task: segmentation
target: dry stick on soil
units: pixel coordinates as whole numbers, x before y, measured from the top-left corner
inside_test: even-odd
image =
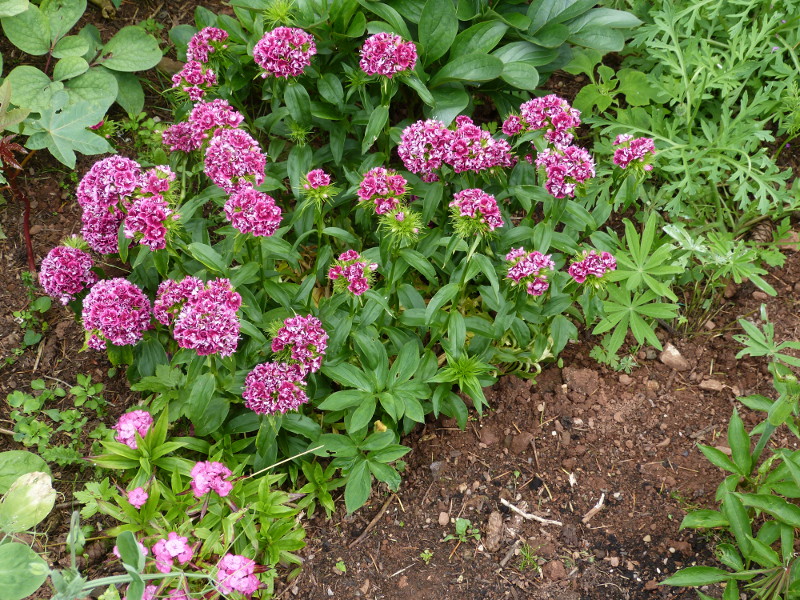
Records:
[[[500,567],[505,567],[507,563],[511,560],[515,553],[522,540],[518,538],[513,544],[503,559],[499,563]]]
[[[552,520],[537,516],[523,511],[517,507],[513,505],[504,498],[500,498],[500,502],[511,510],[524,518],[528,520],[533,520],[539,522],[543,524],[550,524],[559,526],[563,526],[562,522],[556,520]]]
[[[361,534],[352,542],[347,547],[351,549],[357,545],[366,538],[367,535],[387,510],[393,499],[395,499],[397,495],[393,494],[387,500],[376,515],[369,523]]]
[[[604,504],[605,494],[601,492],[601,496],[600,498],[594,507],[593,507],[583,516],[582,521],[583,524],[587,524],[602,508]]]

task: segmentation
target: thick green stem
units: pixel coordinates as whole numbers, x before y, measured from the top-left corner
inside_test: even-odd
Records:
[[[104,587],[121,583],[130,583],[133,578],[129,575],[117,575],[98,579],[88,582],[81,588],[81,592],[87,593],[99,587]],[[192,573],[174,572],[176,573],[141,574],[140,577],[143,580],[157,580],[180,576],[191,579],[210,579],[208,574]],[[79,597],[84,596],[81,593]]]

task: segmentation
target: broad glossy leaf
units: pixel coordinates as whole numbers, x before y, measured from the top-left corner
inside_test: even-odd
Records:
[[[0,0],[0,18],[10,17],[26,11],[29,5],[29,0]]]
[[[447,53],[458,32],[458,21],[454,4],[452,0],[427,0],[421,15],[419,25],[419,40],[422,46],[422,53],[426,64],[429,64]],[[477,52],[474,48],[469,52]]]
[[[32,149],[41,149],[46,147],[56,159],[69,167],[74,169],[76,159],[75,152],[79,152],[86,155],[93,155],[114,151],[105,139],[85,129],[101,121],[105,111],[99,111],[94,107],[88,108],[77,105],[72,105],[58,112],[53,111],[42,114],[41,118],[37,123],[44,131],[35,133],[29,138],[27,146]]]
[[[138,77],[130,73],[115,71],[109,71],[115,77],[118,87],[116,102],[130,115],[136,115],[143,111],[145,102],[145,98],[143,89]]]
[[[93,67],[81,75],[65,83],[65,89],[69,95],[69,105],[77,105],[83,107],[92,106],[104,114],[112,105],[118,94],[118,85],[115,77],[111,72],[101,67]]]
[[[16,541],[0,545],[0,589],[3,593],[2,600],[22,600],[31,596],[45,581],[49,573],[48,564],[27,545]]]
[[[14,16],[2,18],[2,26],[8,40],[25,53],[37,56],[47,54],[51,47],[50,26],[47,18],[36,5],[30,4],[26,10]]]
[[[80,56],[85,58],[85,55],[89,49],[89,44],[86,38],[76,35],[63,37],[55,46],[52,53],[54,58],[63,58],[69,56]]]
[[[466,81],[481,82],[493,80],[500,76],[503,71],[503,61],[495,56],[478,53],[471,53],[457,57],[440,69],[430,82],[429,86],[434,87],[450,81]]]
[[[58,61],[55,65],[53,73],[53,79],[57,81],[62,81],[74,78],[88,71],[89,65],[85,59],[81,56],[68,56]]]
[[[136,26],[127,26],[122,29],[102,48],[101,59],[103,66],[111,70],[129,72],[145,70],[154,67],[163,57],[157,40],[141,28]]]
[[[56,493],[52,486],[50,474],[44,472],[34,471],[20,476],[12,484],[0,503],[0,530],[9,533],[18,533],[31,529],[44,520],[53,508],[55,501]]]
[[[432,91],[434,102],[434,107],[430,117],[439,120],[448,125],[468,106],[470,99],[469,95],[461,85],[438,88]],[[436,193],[441,192],[441,187],[431,188]]]
[[[13,450],[0,453],[0,494],[5,494],[13,483],[22,475],[33,472],[50,472],[46,462],[36,454],[22,450]]]
[[[501,79],[513,86],[520,89],[530,91],[535,90],[539,82],[539,74],[536,68],[527,63],[521,62],[504,63]]]
[[[461,55],[472,52],[488,53],[492,51],[502,39],[508,29],[508,25],[500,21],[496,20],[476,24],[466,29],[457,35],[453,43],[450,48],[450,57],[454,58]]]
[[[51,42],[55,43],[67,34],[83,15],[86,10],[87,4],[87,0],[43,0],[40,5],[41,10],[43,14],[49,22]]]

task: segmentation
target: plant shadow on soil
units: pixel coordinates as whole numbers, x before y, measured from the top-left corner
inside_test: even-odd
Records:
[[[759,305],[765,301],[778,340],[799,339],[800,254],[791,251],[783,268],[773,270],[767,279],[778,291],[778,297],[765,299],[749,284],[739,286],[710,329],[691,339],[672,339],[692,368],[676,372],[660,362],[653,348],[642,348],[630,376],[597,364],[588,354],[595,340],[585,337],[562,354],[564,369],[548,366],[535,382],[504,376],[487,394],[491,409],[461,432],[450,419],[433,420],[404,440],[411,448],[401,487],[395,496],[377,486],[368,504],[352,516],[345,516],[341,501],[331,521],[318,515],[305,522],[309,533],[302,573],[292,582],[279,582],[276,597],[301,599],[352,598],[399,600],[513,599],[517,600],[696,599],[695,591],[657,586],[658,582],[685,565],[713,563],[714,536],[678,530],[683,515],[694,506],[713,506],[714,492],[723,475],[700,454],[696,443],[724,446],[727,423],[738,395],[773,393],[765,359],[735,359],[740,347],[732,338],[741,317],[757,319]],[[0,204],[0,227],[9,238],[0,242],[0,399],[0,430],[13,427],[5,396],[15,389],[28,390],[31,379],[74,384],[77,373],[86,373],[105,384],[109,410],[107,426],[137,400],[122,376],[108,378],[109,364],[100,353],[80,352],[84,331],[68,311],[55,305],[45,317],[50,326],[40,343],[15,356],[24,335],[11,313],[25,307],[27,300],[20,276],[26,265],[20,206],[5,193],[7,204]],[[76,203],[59,184],[70,181],[64,171],[37,155],[20,179],[32,201],[32,233],[37,262],[64,237],[80,230],[80,214]],[[72,493],[94,474],[74,466],[52,469],[61,495],[57,508],[31,541],[37,551],[47,550],[52,565],[69,566],[64,544],[73,505]],[[123,571],[110,553],[112,540],[91,541],[79,564],[92,578]],[[481,531],[481,540],[442,540],[454,531],[455,518],[466,518]],[[568,75],[558,74],[551,81],[550,90],[571,97],[579,86]],[[559,521],[562,525],[542,524],[519,517],[500,500],[540,516]],[[0,433],[0,451],[23,448],[6,433]],[[797,446],[784,428],[775,435],[777,445]],[[751,429],[762,417],[743,409],[745,424]],[[97,516],[91,521],[98,530],[114,524]],[[197,2],[175,2],[185,16]],[[787,165],[798,167],[795,151],[782,157]],[[122,18],[135,19],[132,6],[123,4]],[[81,175],[95,160],[84,159],[75,170]],[[386,509],[359,541],[359,537],[385,505]],[[603,495],[602,509],[585,518]],[[68,396],[52,408],[70,408]],[[141,4],[157,12],[161,8],[149,0]],[[86,426],[86,433],[99,423],[96,418]],[[530,558],[523,569],[521,550]]]

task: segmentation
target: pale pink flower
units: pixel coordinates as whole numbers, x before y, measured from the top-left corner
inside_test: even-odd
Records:
[[[260,584],[258,579],[255,575],[256,564],[253,560],[240,555],[227,554],[220,559],[218,566],[218,571],[216,577],[217,583],[220,589],[223,594],[229,594],[233,591],[237,591],[245,595],[251,595],[259,588]]]
[[[169,532],[167,539],[161,539],[154,545],[152,549],[156,564],[156,568],[163,573],[168,573],[172,570],[174,561],[177,560],[181,565],[187,563],[192,559],[194,552],[186,537],[180,536],[175,532]]]
[[[117,423],[113,428],[117,432],[114,439],[119,442],[128,446],[133,449],[137,449],[136,433],[143,439],[155,422],[149,412],[142,410],[135,410],[121,415]]]
[[[190,474],[192,478],[191,485],[194,495],[199,497],[214,490],[219,496],[224,497],[228,495],[233,487],[232,482],[225,480],[233,474],[224,464],[217,462],[197,462],[192,469]]]
[[[141,487],[137,487],[127,493],[127,500],[133,507],[137,509],[141,508],[147,501],[149,496],[147,492]],[[135,436],[134,439],[135,442]]]

